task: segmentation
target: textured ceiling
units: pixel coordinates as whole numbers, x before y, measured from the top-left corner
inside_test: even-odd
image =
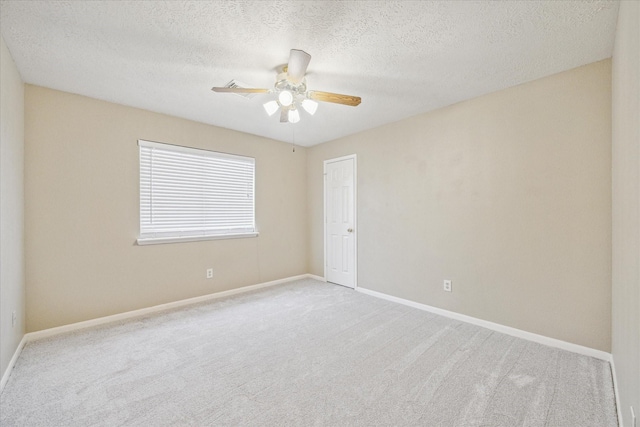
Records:
[[[618,5],[617,1],[187,1],[4,1],[0,1],[1,32],[22,76],[26,82],[285,141],[310,146],[612,56]],[[287,62],[290,48],[303,49],[313,56],[306,75],[309,89],[361,96],[362,104],[356,107],[322,103],[313,118],[302,112],[299,124],[281,124],[276,116],[268,117],[261,106],[270,95],[255,95],[251,100],[237,95],[211,92],[211,86],[223,86],[233,78],[256,87],[273,87],[276,67]]]

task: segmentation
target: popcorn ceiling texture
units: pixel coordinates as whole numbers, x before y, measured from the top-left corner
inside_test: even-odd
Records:
[[[618,1],[473,1],[382,1],[378,2],[274,1],[157,1],[81,2],[1,1],[1,32],[22,76],[26,82],[277,139],[310,146],[569,69],[612,56]],[[287,62],[290,48],[303,49],[312,55],[307,79],[309,88],[360,96],[363,103],[357,108],[323,103],[312,120],[305,112],[297,125],[282,124],[265,114],[261,105],[273,95],[261,95],[249,100],[233,95],[212,93],[209,89],[235,79],[260,87],[273,86],[276,67]]]

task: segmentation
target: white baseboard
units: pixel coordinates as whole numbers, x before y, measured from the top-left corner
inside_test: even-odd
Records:
[[[319,276],[311,274],[307,274],[307,276],[308,278],[323,282],[327,282],[326,278]]]
[[[549,346],[611,362],[611,354],[606,352],[575,344],[529,332],[499,324],[465,315],[420,303],[396,297],[375,291],[359,287],[356,290],[363,293],[383,299],[395,302],[464,322],[472,324],[502,333]]]
[[[616,408],[617,410],[618,423],[618,427],[623,427],[622,409],[619,398],[618,383],[617,376],[614,359],[613,355],[611,355],[610,362],[614,391]]]
[[[64,333],[119,321],[143,316],[149,314],[186,306],[198,303],[242,293],[306,278],[315,278],[315,276],[306,274],[286,278],[219,292],[201,296],[158,305],[150,307],[126,312],[75,323],[29,333],[25,335],[26,341],[31,341]]]
[[[10,361],[0,381],[0,394],[4,388],[17,361],[27,341],[26,335],[24,335],[15,351],[13,356]]]

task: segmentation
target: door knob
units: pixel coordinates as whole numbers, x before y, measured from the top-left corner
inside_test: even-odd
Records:
[[[350,227],[347,231],[350,233],[354,232],[353,231],[352,227],[351,229]]]

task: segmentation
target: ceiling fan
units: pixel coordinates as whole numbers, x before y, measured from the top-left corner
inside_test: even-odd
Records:
[[[277,93],[277,99],[265,103],[264,108],[270,117],[280,109],[280,122],[287,123],[297,123],[300,119],[299,106],[312,115],[316,112],[318,105],[316,101],[336,103],[351,106],[357,106],[362,102],[360,97],[320,91],[313,91],[307,90],[305,74],[312,55],[301,50],[291,49],[288,64],[282,67],[276,77],[274,88],[268,89],[240,87],[232,82],[225,87],[212,87],[213,92],[245,94]]]

